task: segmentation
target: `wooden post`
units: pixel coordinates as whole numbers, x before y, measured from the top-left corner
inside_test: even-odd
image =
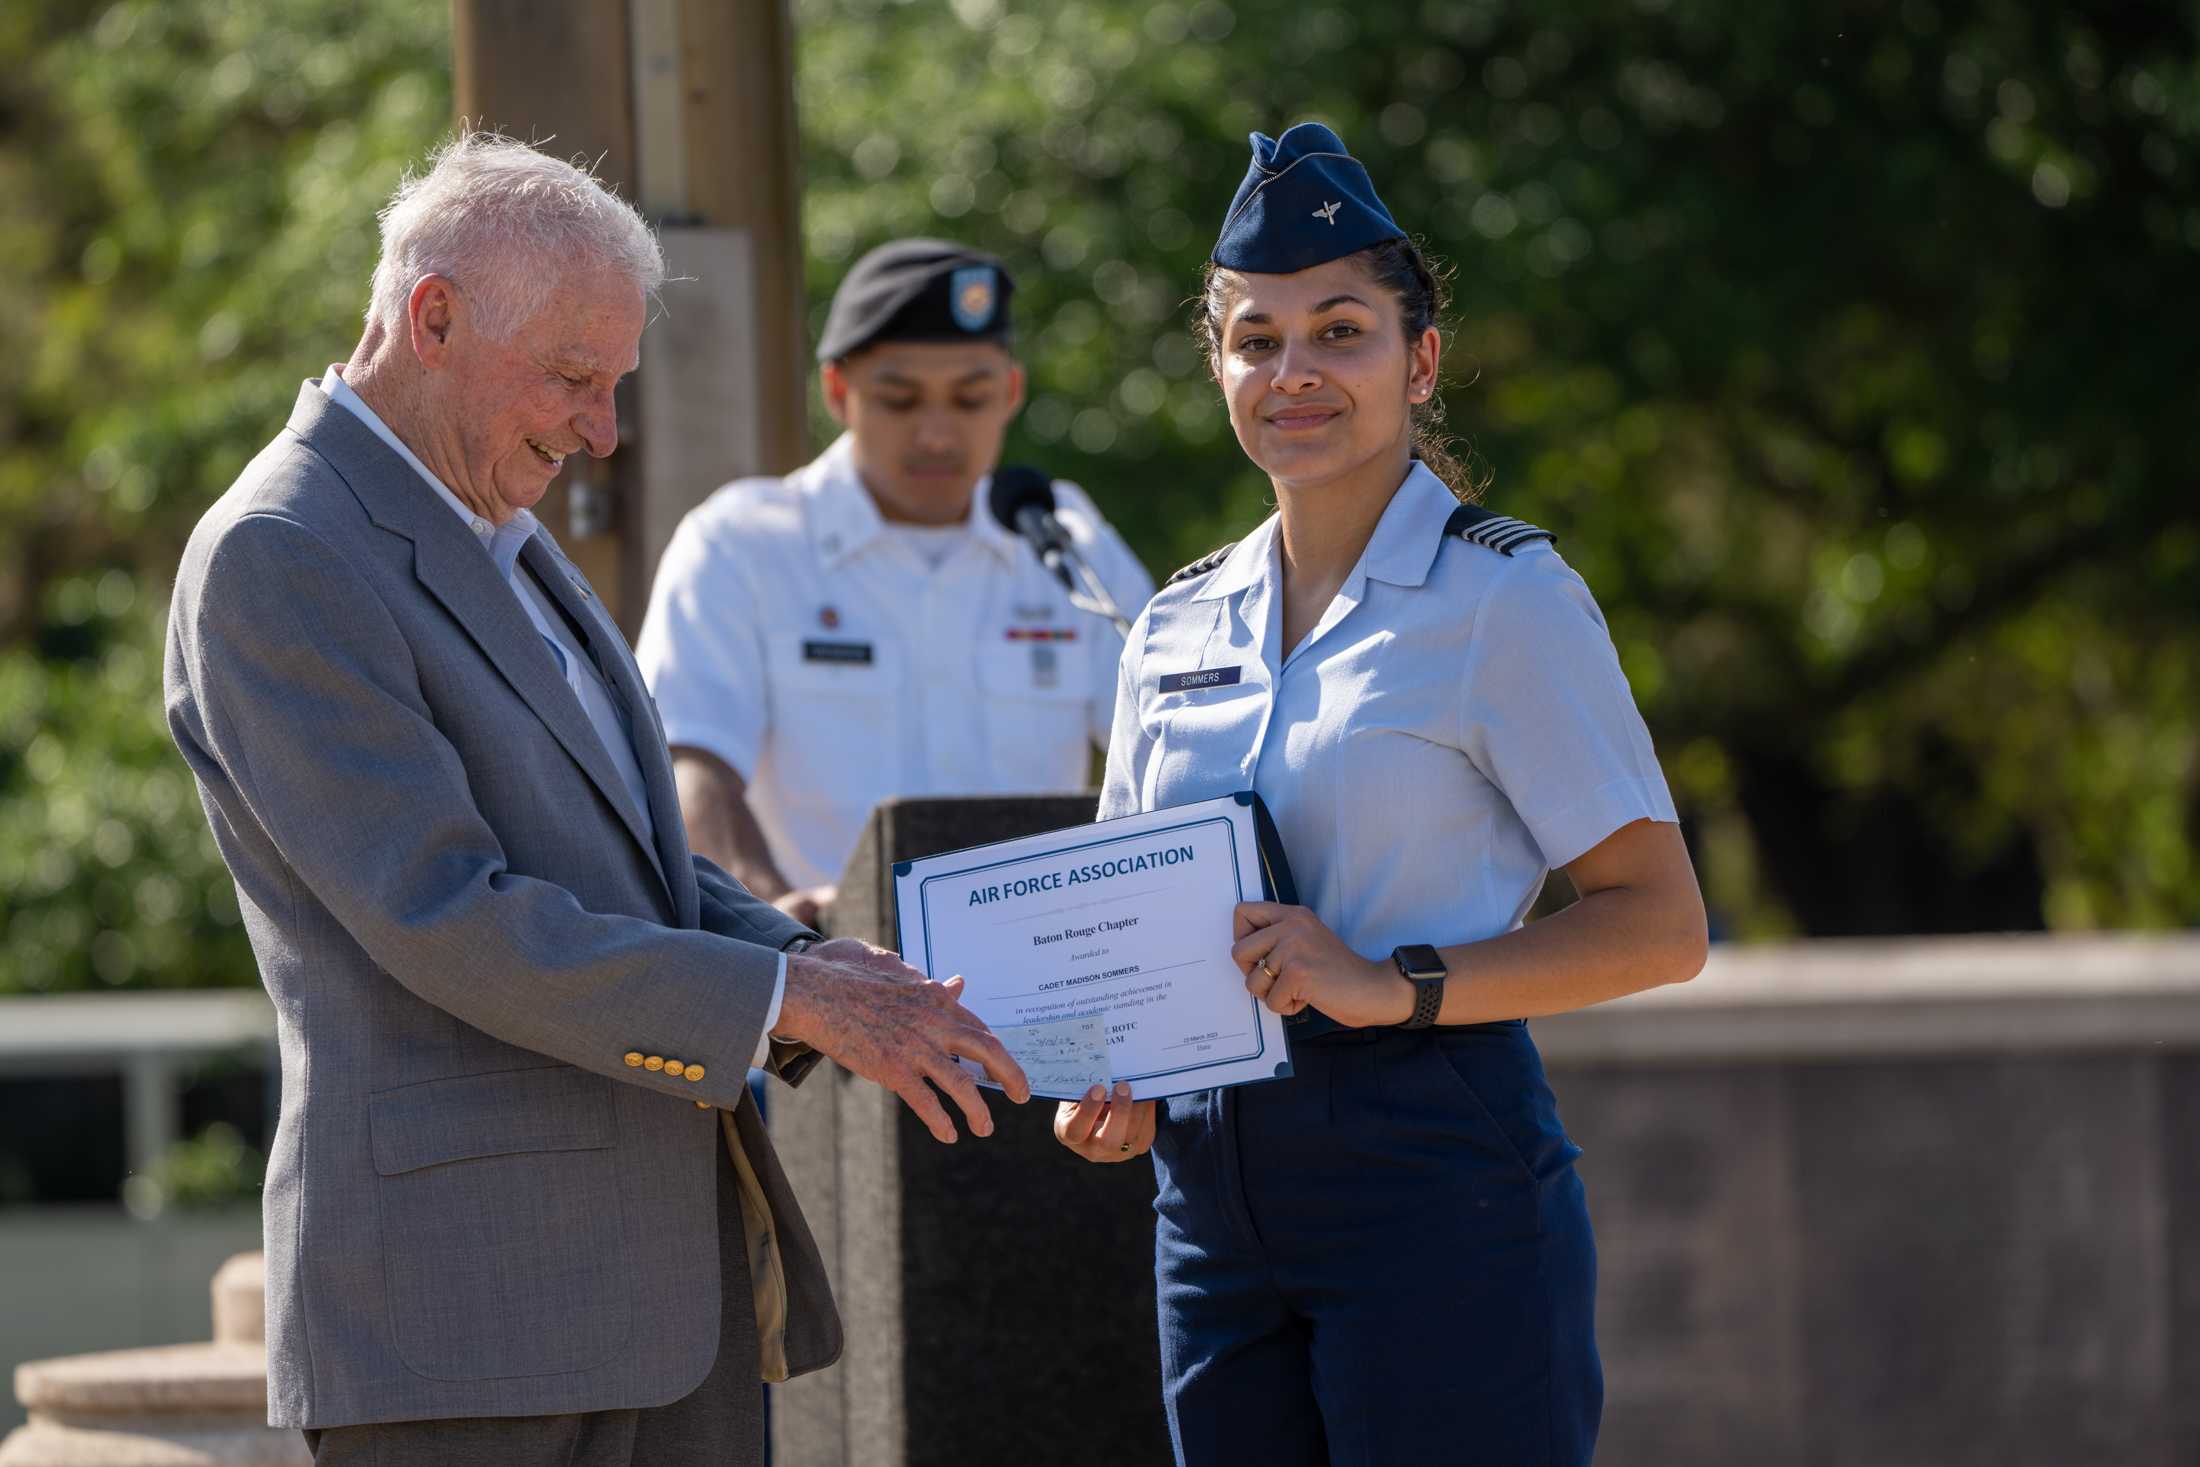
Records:
[[[460,124],[495,129],[564,157],[590,159],[603,182],[632,198],[635,156],[625,0],[453,0],[454,101]],[[631,391],[622,388],[618,414],[622,448],[606,461],[575,454],[536,510],[632,635],[624,612],[639,593],[626,581],[625,510],[641,479],[639,457],[627,444],[634,417]]]
[[[638,630],[657,561],[679,517],[731,477],[791,470],[807,457],[803,296],[790,18],[783,0],[453,0],[457,111],[461,119],[597,161],[598,176],[636,202],[659,228],[673,280],[643,341],[643,368],[620,393],[621,450],[605,462],[577,459],[554,486],[540,511],[631,636]]]
[[[658,221],[674,283],[665,289],[664,314],[644,338],[644,370],[637,377],[645,482],[626,549],[631,584],[645,588],[680,517],[732,477],[787,472],[807,459],[803,290],[791,23],[783,0],[631,0],[642,206]]]

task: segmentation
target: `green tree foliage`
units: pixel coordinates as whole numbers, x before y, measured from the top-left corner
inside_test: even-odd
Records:
[[[1396,215],[1457,267],[1447,407],[1496,479],[1490,501],[1552,528],[1597,592],[1690,821],[1713,902],[1729,932],[1820,933],[2188,924],[2200,917],[2194,702],[2200,691],[2200,538],[2192,508],[2200,448],[2200,352],[2177,307],[2200,263],[2200,57],[2187,10],[1859,1],[1783,6],[1714,1],[1140,4],[798,0],[811,285],[819,299],[854,252],[896,232],[949,230],[1017,260],[1034,398],[1014,449],[1092,486],[1156,565],[1177,564],[1256,521],[1267,489],[1236,452],[1180,310],[1246,161],[1245,133],[1324,119],[1365,158]]]
[[[439,0],[129,0],[101,9],[70,0],[7,0],[0,24],[0,340],[0,626],[0,992],[112,986],[198,986],[256,981],[233,896],[160,715],[160,629],[168,578],[190,525],[285,417],[299,380],[352,340],[374,254],[370,220],[402,169],[448,125],[448,15]]]
[[[1688,816],[1714,905],[1732,934],[2186,925],[2200,918],[2195,482],[2200,354],[2177,306],[2200,258],[2200,46],[2183,12],[1903,0],[1754,7],[1733,0],[1132,3],[1128,0],[795,0],[812,306],[864,246],[899,233],[955,233],[1015,261],[1033,396],[1010,451],[1089,485],[1161,571],[1245,530],[1269,494],[1239,453],[1183,322],[1202,258],[1244,166],[1246,131],[1327,120],[1368,160],[1396,214],[1457,266],[1446,405],[1494,477],[1491,502],[1552,527],[1597,591]],[[8,0],[0,20],[0,536],[0,990],[252,981],[230,894],[159,718],[159,608],[187,528],[284,417],[298,381],[352,341],[374,245],[366,221],[448,121],[448,11],[436,0]]]
[[[188,1211],[257,1204],[266,1170],[266,1157],[248,1143],[232,1123],[216,1121],[191,1138],[172,1143],[149,1174],[127,1178],[124,1185],[124,1201],[138,1217],[153,1217],[171,1208]]]

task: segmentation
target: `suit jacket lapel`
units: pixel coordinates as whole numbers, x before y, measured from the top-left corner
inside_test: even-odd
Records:
[[[511,589],[497,574],[493,563],[440,503],[430,506],[451,521],[449,535],[425,535],[415,540],[415,572],[423,584],[450,612],[589,777],[663,877],[663,869],[629,793],[593,725],[556,666],[554,657]]]
[[[546,528],[531,537],[521,551],[522,560],[587,639],[590,653],[617,701],[622,702],[632,734],[632,749],[644,780],[657,842],[656,855],[674,901],[681,926],[694,926],[700,922],[700,902],[679,807],[675,780],[651,701],[624,638],[580,574],[562,556]]]
[[[437,599],[587,775],[664,878],[666,867],[646,835],[638,812],[600,740],[529,617],[482,548],[426,484],[347,410],[328,400],[316,384],[307,383],[288,425],[340,473],[374,523],[413,542],[416,579]]]

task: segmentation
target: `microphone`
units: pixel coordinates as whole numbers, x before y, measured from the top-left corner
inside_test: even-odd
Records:
[[[1068,534],[1054,514],[1056,503],[1049,476],[1027,465],[1002,466],[993,473],[989,494],[989,508],[997,521],[1027,541],[1048,569],[1072,592],[1077,590],[1065,561],[1072,545]]]
[[[998,467],[992,476],[987,503],[994,519],[1029,543],[1045,567],[1062,583],[1073,606],[1107,618],[1126,634],[1131,624],[1077,550],[1068,532],[1055,515],[1056,504],[1050,477],[1036,468],[1017,464]]]

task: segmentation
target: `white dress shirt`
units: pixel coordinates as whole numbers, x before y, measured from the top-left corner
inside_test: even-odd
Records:
[[[681,522],[662,558],[636,652],[671,743],[711,752],[739,774],[777,870],[797,888],[835,883],[871,808],[890,796],[1069,792],[1087,787],[1093,750],[1107,743],[1122,637],[1107,620],[1078,610],[1028,545],[996,522],[986,507],[989,479],[977,484],[971,514],[963,525],[927,531],[887,523],[858,476],[846,436],[791,476],[742,480],[723,487]],[[1152,580],[1081,489],[1056,481],[1057,517],[1126,615],[1134,615],[1152,593]]]
[[[481,545],[547,645],[631,797],[646,837],[655,836],[646,784],[634,751],[632,730],[591,657],[582,649],[562,616],[519,562],[520,550],[541,526],[529,510],[519,510],[501,527],[469,508],[412,452],[342,378],[334,364],[317,383],[330,400],[348,410],[396,454],[451,508]],[[769,1036],[783,1005],[787,958],[780,955],[774,989],[752,1066],[762,1066],[769,1053]]]

